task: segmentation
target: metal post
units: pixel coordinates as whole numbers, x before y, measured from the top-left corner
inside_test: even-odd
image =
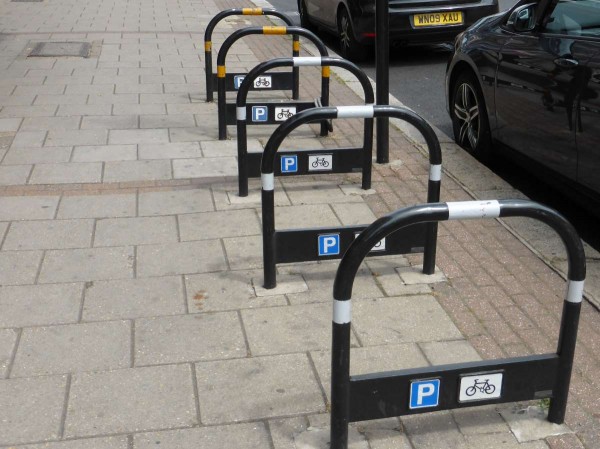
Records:
[[[377,0],[376,5],[376,105],[389,105],[389,0]],[[385,163],[389,162],[389,118],[385,117],[379,117],[376,122],[377,136],[376,150],[378,163]]]
[[[293,77],[292,99],[297,100],[299,99],[299,80],[300,76],[299,67],[293,67],[292,71]],[[300,43],[298,35],[293,35],[293,57],[298,57],[300,53]]]
[[[276,287],[276,256],[275,233],[274,191],[274,172],[270,173],[265,173],[261,174],[262,188],[261,192],[262,208],[263,234],[264,288],[271,289]]]

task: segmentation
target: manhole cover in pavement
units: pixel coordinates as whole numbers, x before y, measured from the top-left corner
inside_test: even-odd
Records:
[[[38,42],[28,56],[32,57],[59,57],[70,56],[87,58],[90,54],[91,44],[84,42]]]

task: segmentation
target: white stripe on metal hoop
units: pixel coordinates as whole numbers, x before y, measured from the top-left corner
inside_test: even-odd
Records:
[[[500,211],[500,206],[498,200],[490,200],[486,201],[473,201],[451,202],[446,202],[449,212],[449,220],[458,219],[496,218],[499,217]]]
[[[246,121],[246,108],[245,106],[243,107],[236,107],[236,116],[237,120],[244,121]]]
[[[343,301],[333,300],[333,322],[337,324],[346,324],[351,322],[351,301],[349,300]]]
[[[430,165],[429,180],[432,181],[441,181],[441,178],[442,168],[441,164]]]
[[[572,303],[581,303],[582,301],[584,286],[584,281],[569,281],[568,283],[567,292],[565,300]]]
[[[262,189],[266,191],[270,191],[274,190],[274,173],[263,173],[261,175]]]
[[[337,106],[337,118],[370,118],[374,117],[374,109],[373,105],[362,105],[358,106]]]
[[[322,58],[320,57],[293,57],[293,63],[294,67],[307,66],[320,66],[322,62]]]

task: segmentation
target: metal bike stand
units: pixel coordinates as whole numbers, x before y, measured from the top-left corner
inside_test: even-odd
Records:
[[[441,178],[441,150],[437,136],[429,124],[412,110],[402,107],[365,105],[316,108],[304,111],[290,118],[275,130],[266,145],[261,162],[263,247],[264,287],[270,289],[276,287],[276,264],[316,260],[339,259],[355,238],[366,226],[350,226],[331,228],[312,228],[275,231],[274,186],[274,171],[277,152],[284,139],[295,129],[301,125],[311,122],[340,118],[369,118],[388,117],[403,120],[412,125],[422,134],[428,147],[430,166],[427,201],[432,202],[439,202]],[[435,268],[435,258],[437,239],[437,223],[429,223],[408,228],[395,233],[382,242],[371,255],[384,255],[414,253],[424,252],[423,273],[433,275]],[[371,155],[364,153],[363,168],[363,188],[366,178],[370,183]],[[321,150],[326,155],[332,150]]]
[[[293,114],[300,112],[296,107],[296,103],[266,102],[261,105],[251,107],[247,106],[247,95],[252,85],[266,72],[275,68],[308,66],[321,67],[322,77],[330,77],[330,66],[340,67],[347,70],[357,78],[363,89],[366,104],[374,104],[374,93],[369,80],[365,73],[353,63],[344,59],[325,57],[297,57],[293,58],[280,58],[261,63],[251,70],[244,80],[238,92],[236,104],[237,132],[239,196],[244,197],[248,195],[248,177],[260,177],[260,168],[262,153],[247,153],[247,134],[248,116],[251,120],[249,124],[255,124],[254,108],[264,109],[272,121],[268,122],[278,124],[288,118],[278,119],[277,114],[281,109],[293,110]],[[373,118],[366,118],[364,122],[364,135],[362,148],[337,148],[325,154],[323,150],[296,150],[281,154],[281,163],[275,169],[275,175],[293,176],[311,174],[348,173],[361,170],[364,163],[369,163],[369,169],[363,173],[363,189],[370,189],[371,158],[373,141]],[[322,157],[321,163],[315,158]]]
[[[270,16],[278,17],[289,26],[293,26],[293,22],[289,16],[272,8],[236,8],[222,11],[215,15],[208,24],[204,36],[205,62],[206,98],[207,102],[213,102],[213,93],[216,89],[216,74],[212,72],[212,33],[219,22],[225,18],[233,15]],[[282,73],[274,74],[274,80],[272,85],[268,87],[264,85],[262,88],[273,90],[285,90],[292,89],[292,99],[298,99],[299,93],[299,69],[293,68],[291,79],[289,73]],[[243,78],[244,73],[233,73],[227,74],[226,85],[227,91],[236,91],[240,78]],[[299,56],[300,47],[299,36],[293,35],[293,49],[292,56]]]
[[[305,37],[315,44],[321,56],[328,56],[327,49],[321,40],[312,32],[300,27],[268,26],[263,27],[250,27],[238,30],[233,33],[225,40],[218,53],[217,58],[217,94],[218,116],[218,124],[219,140],[225,140],[227,137],[227,125],[235,125],[236,121],[235,114],[228,114],[226,100],[226,68],[225,63],[228,51],[235,42],[243,37],[250,35],[295,35]],[[329,77],[322,77],[321,88],[322,95],[321,100],[322,106],[327,106],[329,103]],[[328,133],[328,128],[326,123],[322,123],[320,135],[325,137]],[[304,108],[314,107],[314,103],[305,103],[299,102],[297,108]],[[278,72],[274,72],[271,77]],[[269,124],[264,121],[263,124]]]
[[[559,424],[564,421],[579,320],[585,275],[585,255],[581,241],[572,225],[557,212],[547,207],[528,200],[492,200],[421,204],[401,209],[377,220],[362,232],[350,246],[339,264],[333,288],[333,315],[331,377],[331,449],[348,449],[348,423],[352,422],[474,406],[547,398],[551,398],[548,421]],[[557,353],[425,367],[415,369],[350,376],[351,299],[353,283],[361,262],[381,240],[401,230],[419,223],[498,217],[529,217],[546,223],[558,233],[566,247],[568,258],[568,287],[563,307]]]

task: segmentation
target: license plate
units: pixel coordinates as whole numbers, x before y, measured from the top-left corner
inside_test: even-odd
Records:
[[[463,15],[461,11],[454,11],[452,12],[444,12],[421,14],[415,14],[413,17],[413,23],[415,27],[430,27],[463,24]]]

